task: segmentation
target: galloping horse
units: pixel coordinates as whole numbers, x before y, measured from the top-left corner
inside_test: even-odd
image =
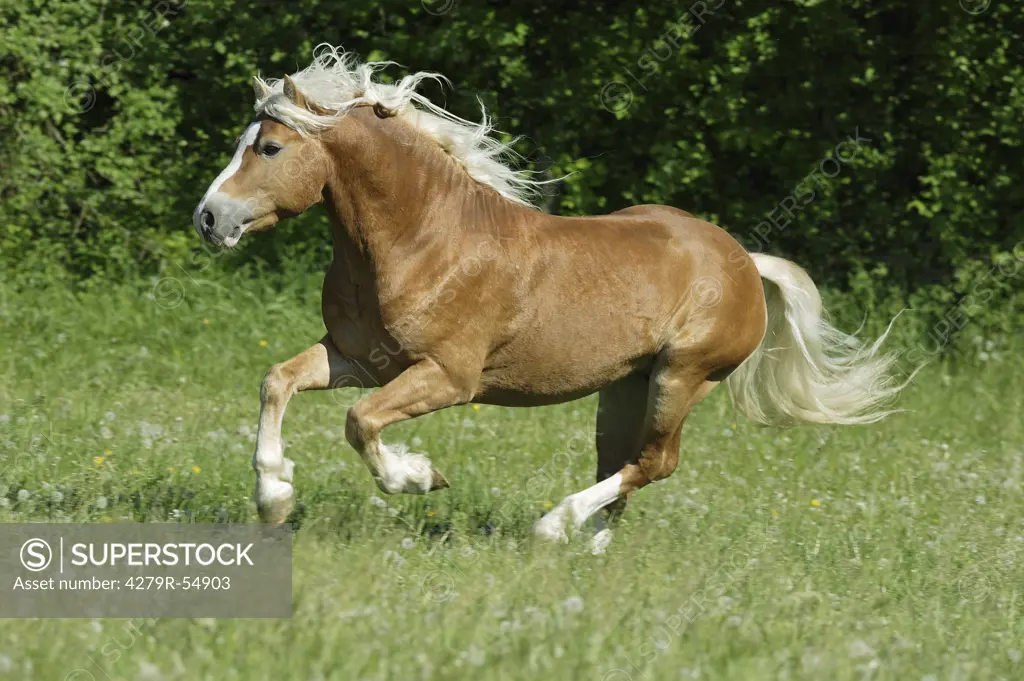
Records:
[[[450,484],[425,456],[384,444],[379,437],[386,426],[466,402],[523,407],[560,403],[598,392],[597,484],[566,498],[535,524],[535,535],[560,541],[601,509],[620,512],[631,492],[671,474],[678,463],[682,425],[690,410],[724,380],[739,410],[758,424],[867,423],[886,416],[885,403],[901,389],[888,376],[894,357],[880,352],[881,341],[866,345],[824,322],[819,292],[804,270],[787,260],[746,251],[723,229],[670,206],[640,205],[597,217],[558,217],[536,210],[528,200],[537,183],[505,162],[512,149],[492,136],[490,122],[472,123],[447,112],[416,91],[418,83],[437,74],[417,73],[390,85],[375,79],[384,62],[361,63],[329,45],[322,45],[308,68],[281,80],[254,78],[256,119],[240,136],[233,159],[210,187],[193,214],[194,226],[207,241],[230,248],[242,238],[323,202],[332,226],[333,258],[322,287],[322,316],[328,333],[319,342],[288,361],[273,366],[262,382],[258,437],[254,457],[256,506],[263,522],[283,523],[294,507],[293,462],[282,455],[281,424],[288,400],[299,391],[362,385],[368,376],[379,387],[347,412],[346,435],[384,493],[425,493]],[[602,528],[594,539],[606,544],[610,531]]]

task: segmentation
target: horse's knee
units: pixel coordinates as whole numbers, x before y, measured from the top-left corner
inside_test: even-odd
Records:
[[[283,364],[275,364],[266,374],[261,384],[261,399],[264,404],[271,402],[280,401],[286,399],[290,396],[292,382]]]

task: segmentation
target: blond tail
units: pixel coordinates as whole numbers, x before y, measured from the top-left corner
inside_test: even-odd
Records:
[[[825,322],[820,293],[806,272],[791,261],[762,254],[751,254],[755,264],[764,281],[767,306],[767,332],[760,346],[727,380],[734,404],[749,420],[766,425],[793,425],[799,423],[837,424],[859,424],[877,421],[894,412],[886,406],[907,383],[895,381],[889,374],[896,357],[879,351],[892,326],[874,343],[867,345]]]

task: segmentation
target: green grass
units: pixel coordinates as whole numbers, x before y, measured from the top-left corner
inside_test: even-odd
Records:
[[[702,403],[686,426],[680,467],[672,478],[636,494],[606,556],[589,556],[583,538],[555,548],[531,543],[529,528],[551,503],[592,483],[594,399],[533,410],[457,407],[389,429],[385,437],[427,451],[454,487],[424,497],[394,496],[381,508],[377,488],[343,436],[345,409],[359,397],[357,390],[298,395],[285,418],[286,455],[295,460],[301,523],[294,546],[294,617],[289,620],[161,620],[140,622],[141,636],[126,635],[123,620],[0,620],[0,678],[91,681],[76,668],[113,680],[553,679],[888,680],[1024,679],[1024,391],[1021,353],[1004,352],[999,359],[955,370],[936,363],[922,373],[900,403],[910,411],[869,427],[766,430],[736,420],[723,390]],[[0,522],[255,521],[250,464],[261,377],[269,366],[304,349],[321,335],[316,286],[280,291],[241,280],[195,282],[183,276],[181,285],[110,287],[75,298],[61,290],[16,293],[0,285],[0,499]],[[118,640],[117,660],[100,651]]]

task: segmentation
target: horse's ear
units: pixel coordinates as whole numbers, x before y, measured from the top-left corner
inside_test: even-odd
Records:
[[[262,79],[255,75],[252,80],[252,84],[254,91],[254,95],[257,102],[264,100],[270,95],[270,90]]]
[[[297,87],[294,82],[289,76],[285,75],[284,78],[283,92],[288,99],[296,105],[318,115],[329,115],[329,111],[309,100]]]

